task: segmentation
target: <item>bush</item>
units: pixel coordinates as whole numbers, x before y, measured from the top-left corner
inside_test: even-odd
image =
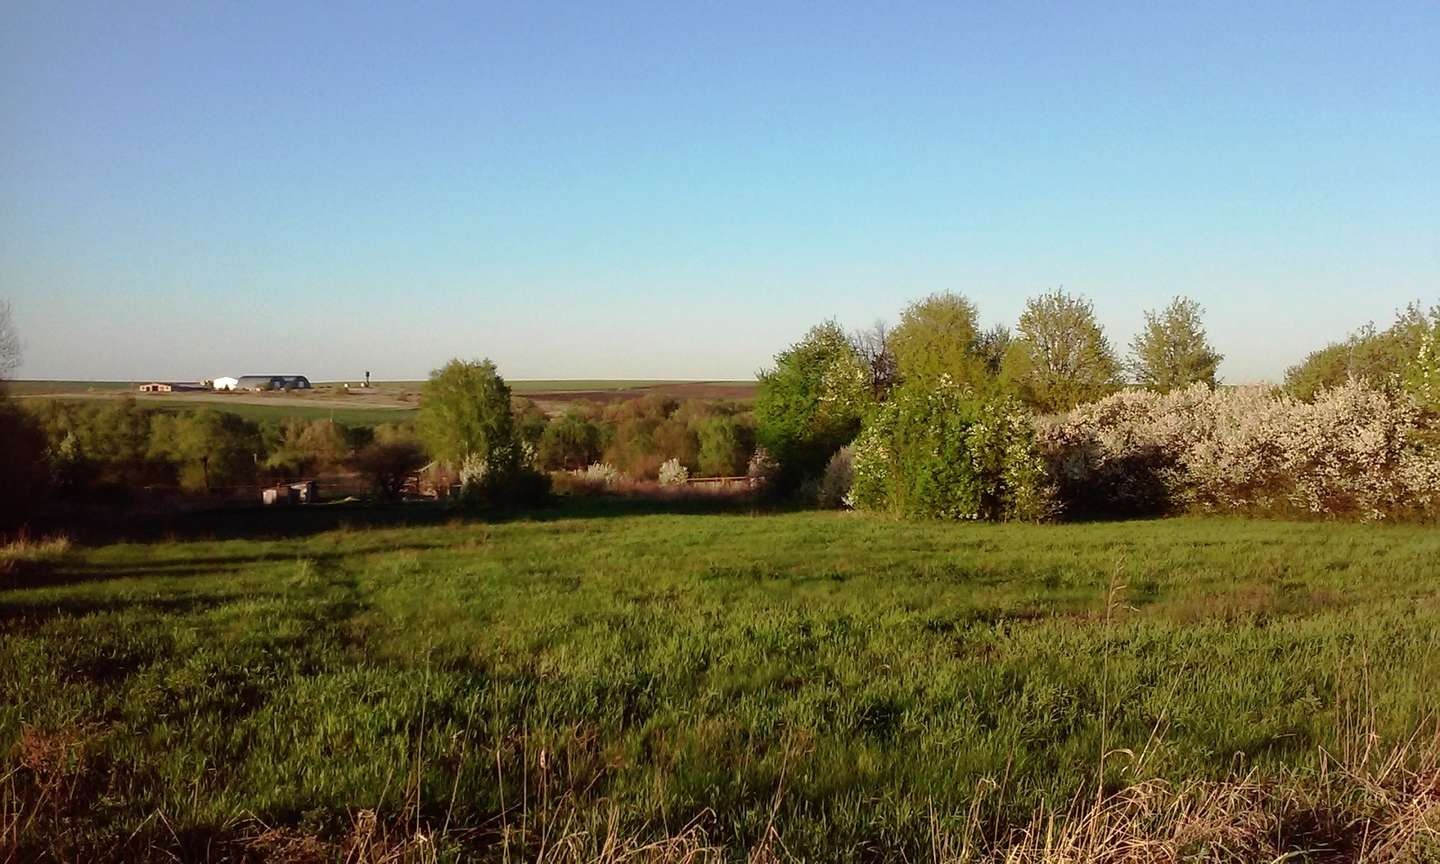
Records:
[[[370,481],[374,494],[381,499],[393,499],[398,498],[409,476],[423,467],[427,461],[426,455],[418,440],[396,437],[376,441],[361,449],[352,460],[353,467]]]
[[[47,446],[44,432],[34,417],[6,394],[0,390],[0,487],[5,491],[0,500],[0,532],[6,531],[25,522],[48,490]]]
[[[658,481],[663,486],[682,486],[686,484],[689,478],[689,471],[678,459],[672,458],[661,465],[658,474]]]
[[[608,463],[598,462],[584,468],[552,474],[556,490],[564,494],[579,495],[593,495],[616,491],[633,486],[633,480]]]
[[[817,492],[817,504],[823,508],[834,509],[853,506],[852,493],[854,470],[854,446],[846,446],[838,451],[831,458],[820,480]]]
[[[1421,443],[1418,406],[1404,393],[1352,380],[1339,387],[1320,389],[1309,404],[1270,388],[1241,388],[1213,391],[1200,384],[1165,395],[1130,390],[1081,407],[1042,430],[1042,445],[1068,510],[1079,515],[1160,514],[1182,510],[1322,515],[1370,520],[1433,513],[1440,507],[1440,454]]]
[[[1053,515],[1052,497],[1028,412],[1014,399],[981,400],[943,376],[934,386],[915,382],[903,383],[867,421],[855,448],[852,495],[856,507],[908,516],[955,519],[1044,519]]]

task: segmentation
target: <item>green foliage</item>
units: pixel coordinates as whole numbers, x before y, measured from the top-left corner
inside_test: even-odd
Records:
[[[1406,369],[1405,378],[1405,388],[1424,410],[1433,414],[1440,414],[1440,304],[1430,310],[1430,323],[1421,336],[1414,358]]]
[[[1006,385],[1039,411],[1049,413],[1067,410],[1078,404],[1103,397],[1120,386],[1120,363],[1096,318],[1090,301],[1058,290],[1029,299],[1019,322],[1018,335],[1007,350],[1001,376]]]
[[[909,305],[903,312],[899,324],[889,333],[889,344],[893,352],[900,380],[933,385],[945,376],[958,385],[967,386],[978,393],[989,392],[993,375],[987,363],[985,335],[980,332],[977,307],[965,297],[951,292],[932,295]]]
[[[371,443],[357,452],[352,459],[352,466],[369,480],[376,496],[382,499],[391,500],[398,498],[410,475],[422,468],[428,461],[423,447],[417,438],[400,436],[387,436]]]
[[[1218,366],[1223,357],[1210,346],[1202,321],[1203,309],[1196,301],[1177,296],[1163,312],[1145,311],[1145,326],[1132,342],[1131,370],[1136,383],[1143,387],[1165,393],[1197,383],[1203,383],[1212,388],[1216,387]]]
[[[457,359],[433,373],[423,389],[416,429],[430,456],[457,469],[463,489],[459,504],[478,507],[507,506],[538,503],[549,493],[549,479],[532,468],[525,443],[517,433],[510,391],[492,361],[464,361]]]
[[[281,424],[277,431],[277,437],[265,461],[266,467],[294,476],[335,468],[348,458],[352,451],[350,439],[344,426],[328,420],[305,420],[291,419]]]
[[[524,442],[538,449],[545,430],[550,421],[547,415],[533,400],[523,397],[514,397],[512,401],[512,410],[517,436]]]
[[[977,351],[983,360],[989,377],[997,380],[1001,373],[1005,359],[1013,339],[1010,329],[1006,326],[998,324],[980,334],[977,345]]]
[[[47,440],[43,429],[35,416],[21,408],[4,390],[0,388],[0,494],[0,532],[8,531],[25,522],[48,492],[50,480],[47,458]]]
[[[550,470],[573,470],[582,468],[598,460],[603,450],[602,434],[598,425],[572,412],[554,420],[544,427],[538,446],[538,461],[543,468]]]
[[[744,474],[751,455],[754,451],[754,430],[733,415],[702,418],[694,423],[698,444],[697,460],[699,476],[736,476]]]
[[[859,430],[860,418],[870,400],[869,371],[841,329],[832,321],[813,327],[806,337],[775,357],[775,368],[761,374],[755,409],[758,442],[781,467],[776,483],[782,491],[792,490],[806,477],[818,476],[834,452],[852,440]]]
[[[892,398],[869,416],[855,448],[852,495],[856,507],[910,517],[975,520],[1042,519],[1052,515],[1044,463],[1038,453],[1028,411],[1011,399],[981,400],[970,390],[943,379],[931,386],[911,379],[892,392]]]
[[[355,811],[372,808],[415,857],[428,856],[447,826],[470,846],[439,850],[438,860],[527,861],[583,832],[651,840],[701,817],[711,843],[727,845],[735,860],[774,831],[789,857],[812,862],[929,861],[937,841],[975,823],[1003,837],[1044,804],[1063,813],[1089,785],[1102,751],[1118,785],[1154,780],[1178,787],[1221,777],[1237,761],[1259,788],[1291,773],[1323,774],[1356,725],[1379,736],[1374,749],[1429,729],[1440,670],[1440,534],[1429,528],[1185,519],[1050,526],[903,522],[824,512],[660,514],[581,505],[536,518],[328,532],[308,537],[78,547],[0,589],[0,767],[12,816],[6,837],[17,860],[170,860],[155,844],[182,860],[262,860],[257,824],[294,860],[332,860],[306,854],[307,835],[348,838]],[[47,765],[20,745],[66,740],[78,744]],[[1316,847],[1306,809],[1295,849]],[[1113,595],[1117,568],[1129,590]]]
[[[210,491],[216,488],[254,483],[257,458],[262,448],[259,427],[235,415],[210,409],[177,414],[159,414],[152,418],[148,456],[168,460],[179,464],[181,487],[191,491]]]
[[[1285,388],[1292,396],[1307,401],[1313,400],[1321,389],[1334,389],[1353,377],[1379,387],[1394,387],[1405,382],[1434,319],[1440,319],[1440,307],[1432,308],[1429,318],[1418,303],[1413,303],[1398,313],[1392,325],[1383,331],[1370,324],[1366,324],[1342,342],[1333,343],[1308,355],[1301,363],[1286,371]]]
[[[478,460],[492,471],[505,472],[514,470],[518,457],[510,391],[491,360],[467,361],[454,359],[441,369],[434,372],[423,388],[421,406],[415,427],[432,458],[459,466],[468,460]]]

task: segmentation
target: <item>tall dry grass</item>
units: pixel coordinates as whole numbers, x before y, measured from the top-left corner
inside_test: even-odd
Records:
[[[46,537],[33,537],[23,533],[7,543],[0,545],[0,574],[16,569],[22,565],[29,564],[54,562],[64,557],[71,550],[71,542],[68,537],[61,535]]]

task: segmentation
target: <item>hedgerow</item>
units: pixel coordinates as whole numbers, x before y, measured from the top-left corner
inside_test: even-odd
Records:
[[[1356,518],[1366,520],[1432,515],[1440,508],[1440,454],[1422,441],[1422,414],[1414,399],[1402,392],[1353,379],[1338,387],[1321,389],[1309,403],[1275,389],[1259,387],[1212,390],[1201,384],[1167,394],[1130,390],[1082,406],[1042,427],[1039,440],[1068,512],[1074,515],[1141,515],[1193,510]]]

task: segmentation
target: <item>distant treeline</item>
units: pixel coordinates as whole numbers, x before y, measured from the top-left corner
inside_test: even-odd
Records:
[[[1046,518],[1080,504],[1057,493],[1093,485],[1076,466],[1100,472],[1124,500],[1085,501],[1089,511],[1155,512],[1200,497],[1193,487],[1173,484],[1181,461],[1224,445],[1246,461],[1260,458],[1264,435],[1242,445],[1216,436],[1260,417],[1290,425],[1296,448],[1327,423],[1345,434],[1306,457],[1339,474],[1406,477],[1360,493],[1276,491],[1279,477],[1311,470],[1301,462],[1275,462],[1256,496],[1238,488],[1254,479],[1235,475],[1212,499],[1236,502],[1283,500],[1316,512],[1401,512],[1415,502],[1408,491],[1427,484],[1432,457],[1416,448],[1433,436],[1440,407],[1440,307],[1408,306],[1385,330],[1367,324],[1347,339],[1318,349],[1288,371],[1284,389],[1237,401],[1206,400],[1195,388],[1216,389],[1221,355],[1208,341],[1199,304],[1183,297],[1145,315],[1145,324],[1123,358],[1106,336],[1088,300],[1060,290],[1030,298],[1015,327],[981,328],[977,306],[960,294],[938,293],[910,304],[895,323],[848,333],[832,320],[816,326],[761,373],[755,403],[678,399],[656,394],[619,402],[578,402],[554,418],[512,392],[491,362],[453,360],[426,381],[415,420],[373,426],[323,420],[256,421],[218,409],[150,410],[130,398],[88,403],[34,401],[23,407],[0,390],[0,523],[16,524],[40,500],[122,500],[138,489],[157,486],[203,492],[344,471],[367,476],[376,495],[396,496],[407,477],[431,462],[471,503],[494,504],[534,500],[548,488],[548,471],[645,480],[748,474],[772,491],[904,513],[969,518]],[[1135,454],[1119,459],[1116,434],[1157,436],[1170,427],[1211,430],[1206,441],[1151,440],[1142,482],[1166,486],[1166,494],[1138,496],[1172,504],[1136,506]],[[1389,460],[1376,469],[1334,449],[1369,435],[1394,444],[1365,458]],[[17,367],[19,342],[0,303],[0,376]],[[1134,387],[1153,394],[1190,394],[1167,401],[1111,398]]]
[[[149,486],[173,486],[196,493],[356,470],[371,475],[378,488],[392,486],[396,472],[413,473],[432,458],[413,422],[358,426],[321,418],[257,422],[223,410],[204,408],[177,411],[147,407],[128,397],[85,403],[36,400],[25,410],[35,426],[29,441],[35,463],[45,466],[51,490],[61,498],[123,499],[131,490]],[[677,459],[698,477],[743,474],[754,449],[754,418],[745,405],[728,401],[681,400],[651,395],[607,404],[588,402],[575,403],[561,416],[550,418],[528,398],[511,398],[515,431],[532,465],[543,470],[573,470],[604,460],[631,477],[654,479],[664,461]]]

